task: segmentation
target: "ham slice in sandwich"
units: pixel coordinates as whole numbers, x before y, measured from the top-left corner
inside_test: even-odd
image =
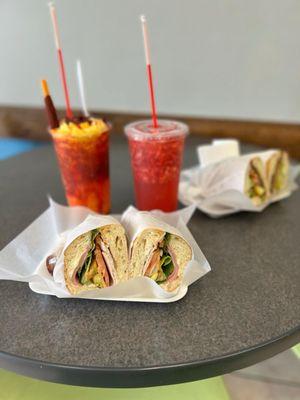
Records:
[[[71,243],[64,252],[64,274],[66,286],[71,294],[77,294],[84,291],[99,288],[105,288],[111,286],[127,279],[128,258],[127,242],[124,227],[116,221],[116,223],[102,226],[82,234],[75,239]]]

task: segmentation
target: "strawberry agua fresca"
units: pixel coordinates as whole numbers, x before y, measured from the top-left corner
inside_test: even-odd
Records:
[[[62,179],[65,189],[67,201],[70,206],[85,206],[96,212],[107,214],[110,210],[110,192],[109,169],[109,139],[110,125],[100,119],[82,117],[61,121],[58,128],[50,130],[53,140],[60,168]]]
[[[188,133],[188,127],[184,124],[176,121],[162,120],[158,120],[158,127],[154,128],[151,120],[139,121],[130,124],[125,127],[125,133],[128,137],[134,181],[135,194],[137,207],[141,210],[147,210],[158,209],[169,212],[177,209],[178,186],[185,138]]]

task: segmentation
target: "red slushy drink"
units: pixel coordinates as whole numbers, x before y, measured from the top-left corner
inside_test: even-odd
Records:
[[[185,138],[188,133],[188,129],[187,125],[176,121],[162,120],[158,120],[158,128],[154,128],[151,120],[133,122],[125,127],[125,133],[128,138],[133,172],[136,203],[139,210],[147,210],[158,209],[169,212],[177,209],[177,201],[179,177],[180,172]]]

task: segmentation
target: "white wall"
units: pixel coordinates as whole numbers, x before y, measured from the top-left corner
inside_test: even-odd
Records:
[[[75,58],[81,57],[85,74],[89,107],[109,110],[148,111],[148,101],[141,30],[138,18],[140,13],[145,13],[148,19],[151,41],[155,85],[159,112],[193,115],[300,121],[300,0],[107,0],[56,0],[57,10],[73,106],[78,104],[78,97],[75,81]],[[56,105],[63,105],[63,97],[58,75],[58,69],[49,14],[46,0],[0,0],[0,104],[31,105],[41,105],[39,78],[47,77]]]

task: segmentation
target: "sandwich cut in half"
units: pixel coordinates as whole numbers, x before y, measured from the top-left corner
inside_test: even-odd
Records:
[[[131,249],[131,255],[129,267],[129,275],[131,279],[138,276],[146,276],[153,280],[162,287],[165,291],[173,291],[179,287],[182,281],[185,269],[189,261],[191,261],[193,256],[192,250],[190,246],[182,237],[172,233],[167,232],[161,229],[147,228],[138,234],[133,243]]]
[[[245,155],[236,157],[228,158],[199,169],[197,175],[195,176],[193,184],[201,190],[201,195],[205,198],[212,198],[216,196],[221,196],[228,192],[239,192],[248,197],[253,205],[258,206],[264,204],[268,199],[269,194],[267,184],[265,173],[264,164],[260,157],[255,155]]]
[[[105,225],[82,234],[75,239],[64,251],[64,274],[66,286],[71,294],[77,294],[83,291],[99,288],[105,288],[111,286],[127,279],[128,259],[127,241],[124,228],[116,220],[116,223]]]

